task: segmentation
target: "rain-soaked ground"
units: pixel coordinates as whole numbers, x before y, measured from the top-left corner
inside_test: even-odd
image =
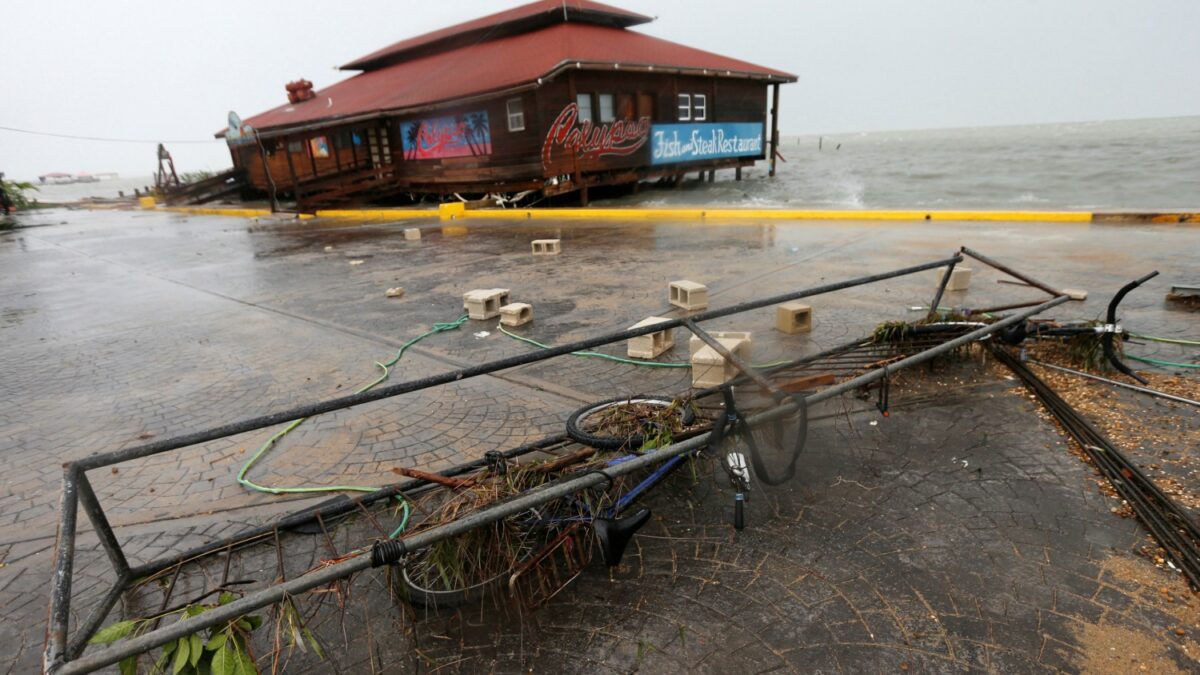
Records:
[[[1186,226],[977,223],[485,223],[361,223],[197,217],[147,212],[51,211],[30,216],[21,229],[0,233],[0,462],[5,488],[0,494],[0,650],[20,673],[37,670],[43,641],[62,462],[346,393],[376,377],[374,364],[435,322],[457,319],[466,289],[504,287],[534,307],[535,321],[517,332],[545,343],[561,343],[670,313],[666,282],[685,278],[708,284],[713,307],[940,258],[967,244],[1057,286],[1088,289],[1090,298],[1053,310],[1056,318],[1095,318],[1122,283],[1156,268],[1164,273],[1123,303],[1123,323],[1144,334],[1196,338],[1196,314],[1162,302],[1167,285],[1194,281],[1200,229]],[[814,424],[797,477],[786,487],[756,492],[745,532],[734,534],[726,513],[729,498],[704,479],[679,478],[649,501],[656,515],[620,567],[610,574],[596,563],[538,612],[501,614],[489,607],[427,616],[391,599],[384,571],[366,572],[336,592],[299,599],[329,659],[296,654],[288,671],[769,671],[1195,671],[1200,650],[1196,600],[1179,579],[1136,554],[1148,541],[1136,522],[1111,514],[1114,504],[1012,381],[972,361],[892,393],[899,408],[885,421],[854,400],[840,402]],[[396,466],[439,469],[561,431],[565,415],[584,403],[620,394],[679,391],[688,387],[688,369],[647,369],[596,359],[560,358],[324,416],[302,426],[252,470],[251,478],[266,486],[390,484]],[[269,432],[247,434],[93,473],[96,492],[135,564],[222,536],[313,501],[249,492],[234,477]],[[929,302],[935,277],[927,273],[814,298],[814,333],[790,337],[773,331],[774,311],[762,310],[713,322],[713,328],[753,331],[755,362],[821,349],[867,333],[881,321],[916,317],[909,307]],[[497,331],[490,320],[421,341],[392,371],[393,380],[415,378],[534,349]],[[289,535],[288,577],[378,535],[372,525],[349,521],[325,536]],[[947,304],[978,307],[1038,297],[976,264],[970,290],[948,295]],[[80,537],[75,623],[108,582],[108,568],[91,534]],[[263,584],[278,573],[275,553],[238,562],[231,577]],[[1155,417],[1190,419],[1191,410],[1144,399],[1121,398]],[[1139,354],[1184,361],[1183,347],[1148,343],[1128,348]],[[561,237],[560,257],[531,257],[530,239]],[[405,240],[405,226],[422,227],[421,241]],[[681,345],[663,360],[687,361]]]

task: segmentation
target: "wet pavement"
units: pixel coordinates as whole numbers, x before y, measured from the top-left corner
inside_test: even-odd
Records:
[[[689,223],[439,224],[253,220],[138,212],[55,211],[32,216],[34,226],[0,234],[0,462],[5,488],[0,494],[0,649],[19,673],[36,670],[42,647],[62,462],[197,430],[354,390],[377,376],[372,362],[388,358],[410,337],[460,315],[463,291],[502,286],[534,306],[535,322],[516,332],[551,345],[628,326],[650,315],[675,316],[666,301],[666,282],[684,278],[706,283],[715,307],[945,257],[964,244],[1056,285],[1090,290],[1089,300],[1055,309],[1055,318],[1096,318],[1120,285],[1155,268],[1164,274],[1123,303],[1123,322],[1147,334],[1194,338],[1195,314],[1162,303],[1167,285],[1194,281],[1200,227],[975,223]],[[655,494],[656,518],[622,568],[611,576],[595,565],[545,608],[518,621],[493,621],[481,610],[430,617],[412,615],[379,592],[384,574],[359,576],[358,631],[331,623],[317,632],[332,649],[330,662],[296,660],[294,670],[637,670],[962,671],[1194,670],[1197,666],[1196,601],[1177,580],[1132,554],[1146,540],[1135,522],[1114,517],[1090,474],[1009,381],[980,368],[946,376],[956,386],[877,425],[850,403],[814,427],[801,473],[788,487],[762,493],[751,508],[751,528],[735,536],[723,512],[728,497],[703,482]],[[390,484],[395,466],[439,469],[558,432],[568,412],[587,402],[627,393],[682,391],[689,370],[638,368],[597,359],[560,358],[324,416],[299,427],[250,476],[270,486]],[[230,533],[309,500],[248,492],[234,480],[239,468],[270,433],[260,431],[94,473],[98,495],[136,564]],[[775,332],[772,309],[714,321],[711,328],[754,331],[754,362],[818,350],[867,333],[880,321],[915,317],[907,308],[929,302],[935,278],[929,273],[814,298],[814,333],[792,337]],[[533,350],[497,331],[493,320],[421,341],[392,371],[395,382]],[[1036,298],[1038,292],[996,282],[1000,275],[968,262],[975,273],[969,291],[949,294],[945,303],[978,307]],[[80,540],[76,605],[103,591],[107,567],[90,534]],[[530,256],[530,239],[562,237],[561,256]],[[1180,361],[1178,347],[1145,345],[1137,353]],[[404,240],[405,226],[422,227],[421,241]],[[687,361],[681,345],[662,360]],[[407,289],[399,300],[383,294],[394,285]]]

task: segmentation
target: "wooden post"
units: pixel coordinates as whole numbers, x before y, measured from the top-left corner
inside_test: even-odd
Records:
[[[776,174],[776,166],[777,150],[779,142],[778,119],[780,85],[776,83],[772,85],[771,129],[771,150],[769,176],[773,178]]]
[[[283,139],[284,149],[286,154],[293,194],[298,206],[301,198],[301,192],[295,170],[294,163],[290,147],[291,141],[286,135]]]
[[[740,166],[736,167],[735,176],[735,180],[737,181],[741,181],[742,179],[742,168],[743,167]]]

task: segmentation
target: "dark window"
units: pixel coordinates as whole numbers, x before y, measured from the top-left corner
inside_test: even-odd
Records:
[[[708,119],[707,102],[707,96],[704,94],[694,94],[692,98],[692,119],[695,121],[704,121]]]
[[[690,121],[692,108],[691,103],[691,95],[682,93],[678,95],[678,103],[677,101],[678,114],[677,119],[680,121]]]
[[[523,109],[523,102],[521,98],[509,99],[506,103],[507,125],[508,131],[512,132],[523,131],[525,128],[525,121]]]
[[[287,144],[287,148],[288,152],[294,153],[298,153],[304,151],[304,144],[300,141],[292,141]]]

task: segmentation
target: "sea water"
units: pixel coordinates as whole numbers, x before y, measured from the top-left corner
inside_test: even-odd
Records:
[[[785,136],[781,141],[777,177],[767,179],[767,161],[745,171],[743,182],[733,182],[733,171],[719,171],[716,184],[690,183],[679,189],[653,190],[605,201],[611,205],[714,205],[838,209],[1164,210],[1200,210],[1200,116],[1191,117],[997,127]]]
[[[777,177],[768,180],[765,160],[744,172],[744,181],[734,183],[732,170],[719,172],[716,184],[687,183],[682,189],[648,190],[637,194],[596,202],[611,205],[712,205],[833,209],[1172,210],[1200,210],[1200,116],[1189,117],[997,127],[785,136],[781,141]],[[64,202],[89,197],[116,197],[119,189],[129,197],[135,188],[154,184],[151,176],[69,185],[44,185],[33,197],[46,202]]]

